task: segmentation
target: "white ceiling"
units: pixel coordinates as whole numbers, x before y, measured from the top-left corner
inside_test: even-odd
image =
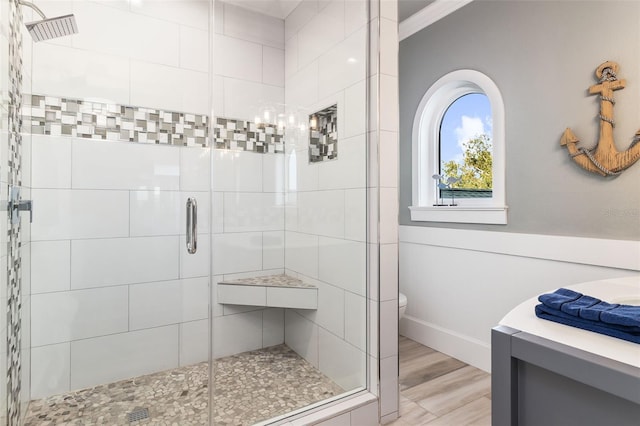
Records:
[[[229,3],[264,14],[282,19],[286,18],[298,5],[303,0],[222,0]],[[398,19],[400,22],[422,9],[435,0],[398,0]]]
[[[297,6],[302,0],[223,0],[224,2],[229,3],[264,14],[282,19],[286,18]]]

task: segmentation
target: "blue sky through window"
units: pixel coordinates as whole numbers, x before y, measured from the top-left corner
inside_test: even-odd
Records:
[[[473,93],[462,96],[452,103],[445,113],[441,123],[440,134],[440,165],[454,159],[462,164],[463,156],[462,144],[466,141],[482,134],[487,134],[491,139],[492,135],[492,122],[490,102],[486,95],[479,93]]]

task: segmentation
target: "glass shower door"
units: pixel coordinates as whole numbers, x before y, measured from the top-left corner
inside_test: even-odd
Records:
[[[214,54],[213,177],[212,378],[211,420],[216,424],[249,425],[283,418],[366,388],[367,382],[367,202],[367,61],[368,13],[366,1],[339,0],[324,2],[262,2],[217,0],[215,4]]]
[[[30,407],[23,417],[28,426],[45,422],[122,424],[147,419],[150,423],[208,424],[208,391],[210,231],[209,63],[209,1],[42,2],[41,8],[48,15],[74,14],[80,32],[71,36],[34,43],[23,28],[23,72],[29,83],[23,91],[23,138],[29,138],[28,157],[23,156],[23,169],[28,170],[30,193],[34,208],[30,236],[30,287],[23,285],[22,290],[30,299],[30,309],[22,312],[22,338],[29,341],[31,360],[25,366],[31,375],[22,381],[23,396]],[[40,19],[24,8],[24,22]]]

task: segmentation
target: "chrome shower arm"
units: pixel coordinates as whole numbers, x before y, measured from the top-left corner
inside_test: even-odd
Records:
[[[78,33],[78,30],[74,15],[70,14],[65,15],[48,19],[38,6],[37,6],[31,2],[23,0],[16,0],[19,5],[29,7],[42,17],[42,20],[26,23],[25,24],[34,41],[37,42],[48,40],[54,38],[70,35]]]
[[[21,6],[26,6],[32,9],[42,17],[42,19],[47,19],[43,12],[34,4],[33,3],[22,0],[18,0],[18,4],[23,5]]]

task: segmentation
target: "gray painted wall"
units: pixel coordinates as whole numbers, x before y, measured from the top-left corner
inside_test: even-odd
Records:
[[[570,160],[565,149],[559,145],[560,134],[569,126],[588,148],[597,142],[599,98],[588,94],[588,87],[596,83],[594,73],[596,67],[606,60],[618,61],[621,68],[619,77],[627,80],[627,88],[615,92],[616,104],[614,114],[617,123],[614,133],[618,149],[625,149],[640,126],[640,1],[555,1],[487,1],[477,0],[399,43],[400,121],[400,225],[407,225],[492,230],[499,231],[633,240],[640,240],[640,161],[617,178],[605,178],[585,171]],[[506,110],[506,160],[508,225],[471,225],[425,222],[411,222],[408,207],[411,203],[411,137],[414,115],[424,93],[438,78],[451,71],[464,68],[476,69],[491,77],[501,90]]]

